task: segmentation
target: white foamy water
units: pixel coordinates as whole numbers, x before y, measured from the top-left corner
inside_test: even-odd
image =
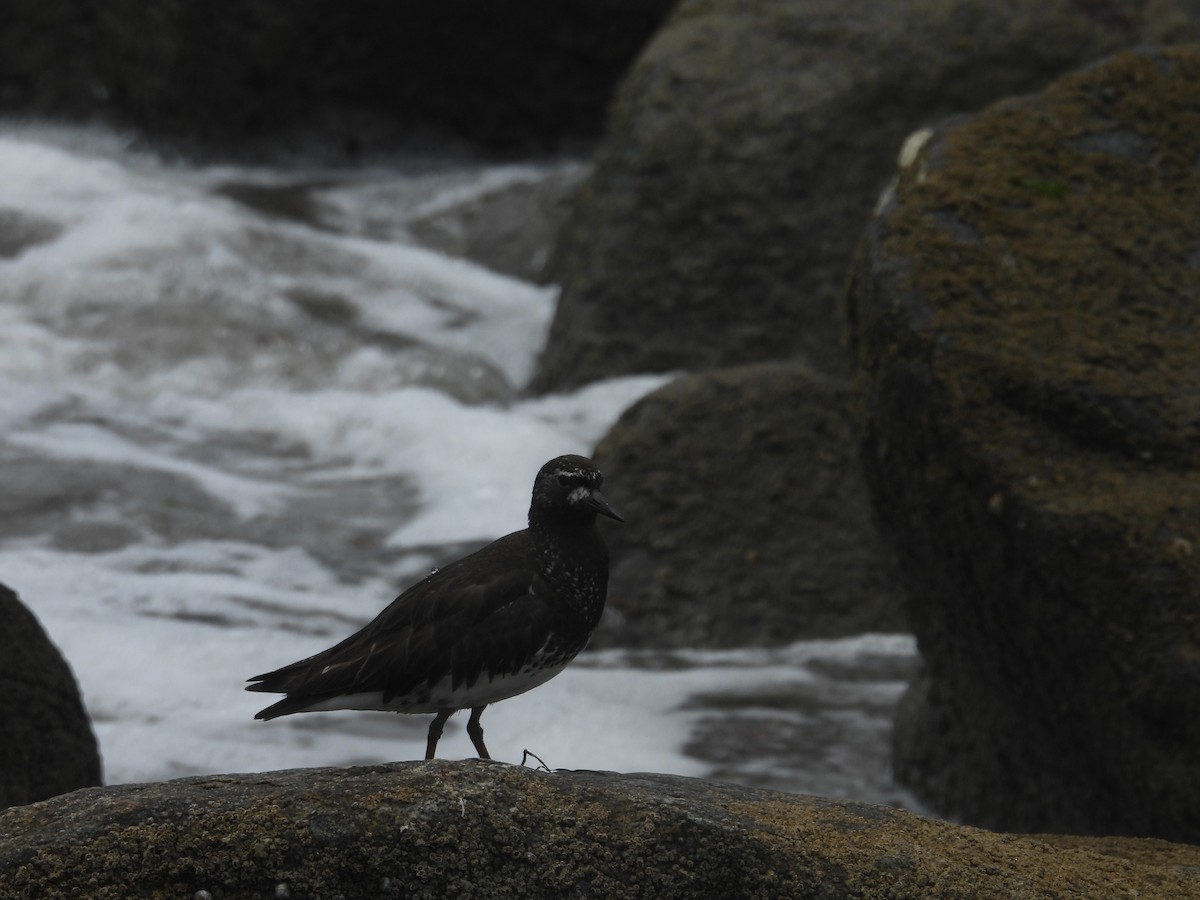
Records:
[[[168,163],[132,149],[118,134],[8,124],[0,131],[0,580],[19,592],[72,664],[95,724],[110,784],[186,775],[419,758],[429,718],[346,712],[294,716],[264,724],[251,718],[271,698],[241,690],[247,677],[321,650],[367,621],[403,587],[449,556],[523,526],[534,474],[546,458],[589,451],[623,409],[666,380],[660,376],[621,378],[535,401],[517,398],[544,341],[557,293],[418,246],[405,223],[494,189],[560,172],[564,163],[505,166],[417,159],[357,170],[242,169]],[[909,636],[867,636],[769,651],[669,654],[592,653],[545,687],[490,708],[483,721],[493,754],[516,763],[527,748],[553,767],[674,772],[874,800],[903,801],[886,772],[888,719],[916,653]],[[451,758],[473,753],[456,716],[439,749]],[[612,482],[607,492],[618,506],[622,487]]]

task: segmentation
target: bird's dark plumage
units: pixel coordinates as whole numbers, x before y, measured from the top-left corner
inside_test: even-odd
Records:
[[[608,554],[595,523],[597,513],[622,521],[600,493],[603,476],[590,460],[570,454],[547,462],[536,476],[527,529],[503,537],[475,553],[436,571],[401,594],[363,629],[322,653],[254,678],[246,690],[287,694],[285,698],[259,712],[255,718],[268,719],[293,713],[333,709],[372,709],[437,714],[430,727],[426,758],[432,758],[445,720],[457,709],[472,709],[467,730],[481,757],[488,758],[478,719],[486,705],[529,690],[557,674],[586,644],[602,613],[607,590]]]

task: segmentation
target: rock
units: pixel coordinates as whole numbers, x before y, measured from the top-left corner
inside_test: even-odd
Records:
[[[912,141],[898,184],[871,225],[848,294],[862,397],[864,465],[876,509],[911,583],[911,610],[926,668],[903,709],[896,733],[895,773],[934,808],[977,824],[1006,829],[1134,834],[1200,842],[1200,367],[1194,332],[1200,286],[1199,45],[1124,54],[1060,80],[1040,94],[1005,102],[941,130],[918,150]]]
[[[0,723],[0,809],[39,801],[80,788],[101,785],[101,763],[95,738],[72,671],[33,615],[10,589],[0,584]]]
[[[529,282],[544,283],[546,264],[556,235],[567,215],[569,203],[587,170],[583,165],[557,168],[549,173],[524,179],[419,218],[409,223],[409,231],[424,244],[451,255],[464,257],[498,272]]]
[[[797,364],[762,364],[681,377],[644,398],[624,413],[593,453],[611,483],[623,485],[621,508],[627,524],[605,532],[612,556],[608,613],[596,645],[695,647],[786,644],[803,638],[836,637],[871,631],[907,631],[893,558],[875,531],[851,425],[849,386]]]
[[[416,489],[409,478],[396,474],[345,480],[293,492],[277,506],[244,516],[224,497],[213,496],[189,476],[117,462],[53,458],[46,455],[0,448],[0,539],[44,540],[67,553],[106,553],[137,544],[213,540],[241,541],[263,547],[301,549],[347,581],[405,567],[405,558],[419,559],[418,568],[424,567],[430,553],[439,558],[455,558],[457,551],[479,549],[475,542],[446,546],[388,547],[387,540],[398,518],[413,514],[417,503]],[[305,450],[266,433],[215,437],[206,444],[211,453],[252,451],[285,467]]]
[[[0,41],[0,108],[9,113],[90,119],[100,115],[155,135],[223,148],[264,139],[264,155],[278,160],[280,134],[292,129],[321,134],[352,156],[431,131],[459,135],[473,143],[504,150],[542,148],[597,136],[614,84],[664,16],[671,0],[532,0],[512,5],[450,0],[434,4],[361,3],[346,5],[303,0],[279,4],[242,0],[214,16],[209,6],[196,0],[162,0],[151,10],[128,0],[9,0]]]
[[[9,259],[17,257],[28,248],[54,240],[62,232],[62,226],[48,219],[17,209],[0,208],[0,259]]]
[[[615,375],[717,367],[802,355],[821,370],[845,373],[840,297],[854,246],[894,163],[896,148],[913,128],[1007,95],[1037,89],[1051,77],[1125,46],[1156,39],[1200,37],[1200,18],[1193,4],[1177,2],[1084,3],[1077,0],[931,0],[917,4],[875,0],[693,0],[680,4],[617,91],[604,143],[551,260],[552,279],[562,285],[562,297],[533,389],[557,391]]]
[[[905,898],[964,897],[1015,900],[1061,896],[1165,898],[1194,895],[1200,848],[1131,840],[1086,842],[1063,848],[1032,838],[991,834],[886,808],[775,793],[672,776],[577,772],[546,773],[484,761],[434,762],[187,778],[171,782],[87,790],[0,815],[0,896],[123,898],[133,896],[210,897],[593,897],[718,898],[743,897]]]

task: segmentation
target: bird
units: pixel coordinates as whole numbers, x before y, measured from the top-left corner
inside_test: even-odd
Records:
[[[258,712],[254,718],[268,720],[295,713],[345,709],[434,714],[427,735],[425,760],[433,759],[446,721],[456,711],[471,709],[466,730],[480,758],[490,759],[479,718],[488,705],[534,689],[562,671],[587,644],[601,617],[606,599],[609,563],[608,552],[597,525],[597,515],[624,522],[600,491],[604,476],[590,458],[565,454],[546,462],[535,478],[526,529],[514,532],[451,564],[439,568],[403,592],[363,628],[323,652],[249,679],[246,690],[285,694],[284,698]]]

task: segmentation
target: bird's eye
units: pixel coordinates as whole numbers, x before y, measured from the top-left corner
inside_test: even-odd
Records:
[[[558,483],[562,486],[566,487],[572,484],[572,479],[570,475],[564,474],[558,474]]]

